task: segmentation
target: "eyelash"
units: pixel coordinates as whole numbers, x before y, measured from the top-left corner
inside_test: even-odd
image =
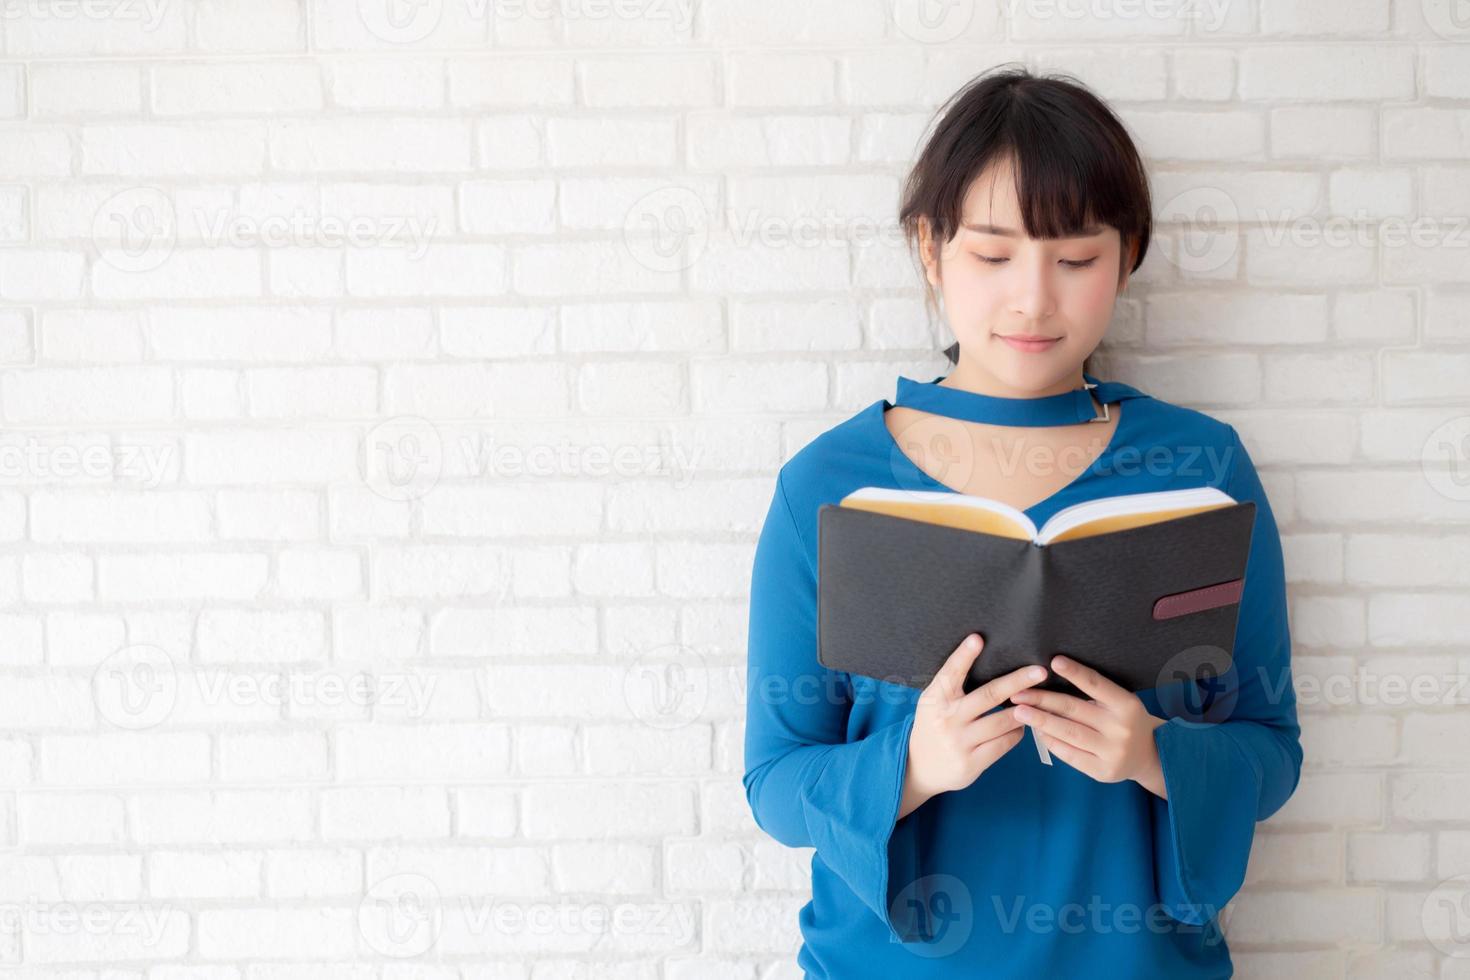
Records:
[[[1085,260],[1076,261],[1070,260],[1058,260],[1064,265],[1070,268],[1079,270],[1087,268],[1096,262],[1096,257]],[[998,265],[1003,263],[1008,260],[1005,258],[994,258],[974,253],[978,259],[987,264],[992,265]]]

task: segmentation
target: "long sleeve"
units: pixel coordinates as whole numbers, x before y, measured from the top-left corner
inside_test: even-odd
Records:
[[[1243,883],[1256,823],[1280,809],[1297,787],[1303,759],[1290,661],[1291,651],[1282,549],[1275,519],[1253,462],[1231,426],[1233,465],[1223,490],[1239,501],[1254,500],[1256,511],[1230,671],[1216,681],[1214,693],[1188,691],[1191,719],[1166,709],[1169,720],[1154,731],[1167,792],[1167,801],[1149,793],[1153,809],[1155,863],[1160,901],[1178,921],[1199,925],[1218,914]]]
[[[757,825],[777,840],[791,847],[814,847],[818,855],[901,941],[920,938],[911,909],[892,908],[894,891],[917,879],[919,840],[914,813],[895,822],[902,792],[913,713],[850,742],[846,737],[851,698],[847,675],[822,667],[817,659],[817,597],[815,563],[803,544],[780,476],[753,557],[750,599],[744,787]]]

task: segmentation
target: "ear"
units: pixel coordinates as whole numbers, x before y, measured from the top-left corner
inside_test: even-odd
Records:
[[[940,274],[939,247],[933,232],[933,227],[928,217],[920,217],[919,221],[920,239],[920,246],[919,251],[921,260],[924,266],[926,278],[930,285],[936,288],[941,287]]]
[[[1128,245],[1127,251],[1128,257],[1122,267],[1117,291],[1120,295],[1125,289],[1131,277],[1133,266],[1136,260],[1138,248],[1138,241],[1135,237]]]

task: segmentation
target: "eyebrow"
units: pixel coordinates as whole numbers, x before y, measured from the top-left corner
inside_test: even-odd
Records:
[[[965,223],[961,227],[971,231],[1008,237],[1021,237],[1021,232],[1014,229],[994,225]],[[1062,239],[1093,237],[1105,231],[1106,226],[1100,225],[1092,225],[1074,234],[1058,236]]]

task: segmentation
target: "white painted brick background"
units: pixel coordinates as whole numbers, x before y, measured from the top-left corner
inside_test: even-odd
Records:
[[[975,73],[1006,60],[1077,74],[1119,109],[1149,158],[1158,224],[1149,260],[1118,305],[1102,372],[1235,423],[1260,466],[1284,537],[1307,763],[1299,792],[1259,830],[1248,880],[1227,922],[1242,977],[1470,977],[1470,904],[1455,905],[1470,874],[1470,691],[1450,689],[1470,672],[1470,23],[1452,0],[1263,0],[1167,5],[811,0],[635,0],[629,4],[371,0],[3,0],[0,37],[0,964],[27,978],[789,979],[810,855],[774,844],[752,824],[741,789],[745,604],[755,537],[780,463],[825,428],[892,391],[895,376],[934,377],[947,333],[924,318],[913,266],[891,231],[901,181],[933,108]],[[669,261],[640,220],[708,219]]]

